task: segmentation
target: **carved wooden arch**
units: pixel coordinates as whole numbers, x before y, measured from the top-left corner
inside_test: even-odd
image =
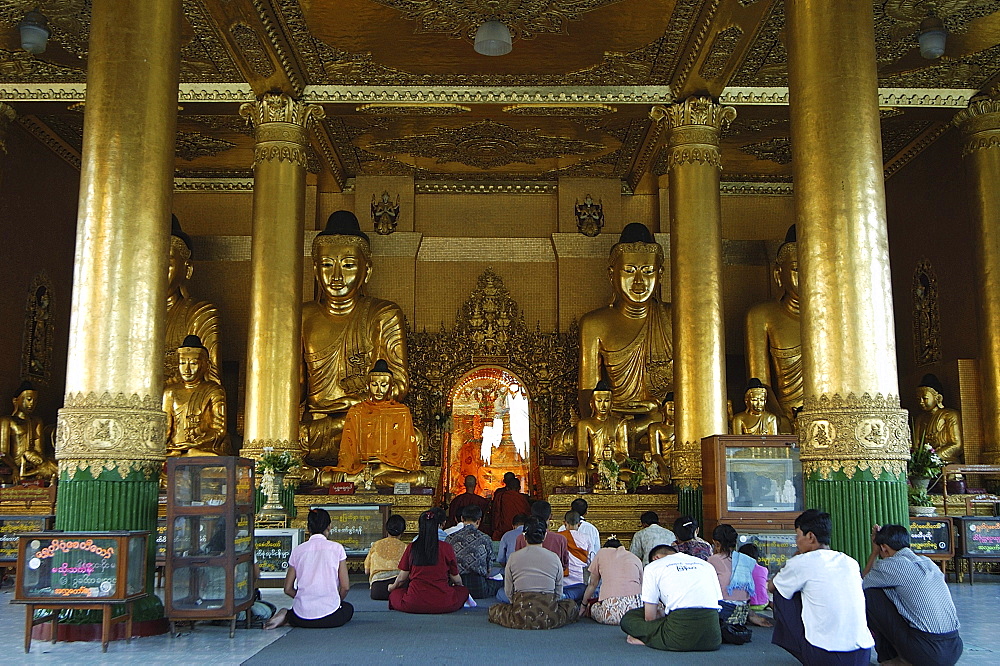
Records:
[[[533,449],[537,451],[555,430],[569,426],[576,401],[578,366],[578,336],[575,323],[568,332],[542,332],[537,324],[533,331],[526,325],[523,314],[497,273],[488,267],[479,277],[475,288],[460,310],[454,328],[443,327],[438,333],[408,332],[411,389],[407,402],[413,413],[414,421],[428,432],[428,442],[422,457],[425,464],[442,464],[442,436],[449,427],[447,403],[450,390],[461,378],[478,367],[491,365],[505,368],[522,380],[531,400]]]
[[[917,367],[929,365],[940,361],[941,355],[939,298],[936,274],[929,260],[925,258],[919,261],[914,271],[912,286],[913,308],[913,331],[914,359]]]

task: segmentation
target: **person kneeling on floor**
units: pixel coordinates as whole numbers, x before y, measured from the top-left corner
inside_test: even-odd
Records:
[[[644,569],[642,583],[643,608],[628,611],[621,620],[620,627],[627,634],[629,643],[669,651],[711,651],[719,649],[722,641],[719,614],[722,592],[714,567],[706,561],[678,552],[674,546],[662,544],[653,548],[649,555],[650,563]],[[660,604],[664,607],[661,615]]]

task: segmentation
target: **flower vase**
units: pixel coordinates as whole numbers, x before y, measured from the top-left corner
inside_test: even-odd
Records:
[[[264,471],[262,479],[262,489],[266,496],[266,502],[259,512],[262,514],[279,515],[283,516],[287,515],[285,510],[281,502],[281,496],[284,486],[285,473],[280,473],[272,471]]]
[[[910,480],[911,486],[917,491],[924,493],[926,493],[929,487],[931,479],[927,478],[915,478]]]
[[[909,506],[909,512],[911,516],[928,517],[936,516],[936,511],[935,507],[917,506]]]

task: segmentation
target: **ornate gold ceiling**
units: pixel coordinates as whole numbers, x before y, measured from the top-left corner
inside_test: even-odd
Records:
[[[647,173],[663,173],[658,128],[647,119],[650,106],[694,93],[727,94],[737,86],[754,90],[734,95],[739,117],[723,135],[724,180],[789,182],[791,157],[787,108],[780,101],[786,81],[783,3],[779,0],[309,0],[184,0],[181,81],[200,90],[182,97],[177,140],[178,176],[248,176],[252,162],[253,136],[235,111],[241,99],[276,88],[323,104],[327,117],[315,126],[309,171],[330,173],[334,188],[359,175],[411,174],[419,180],[544,181],[568,175],[621,179],[634,189]],[[994,85],[1000,77],[1000,0],[873,0],[880,87],[932,90],[906,93],[920,104],[886,104],[883,114],[883,144],[887,177],[945,131],[955,104],[940,103]],[[13,103],[25,126],[68,161],[78,161],[84,111],[65,87],[85,82],[91,0],[0,0],[0,97]],[[20,49],[16,25],[26,11],[36,8],[48,16],[53,33],[46,52],[35,58]],[[509,25],[515,42],[510,55],[492,58],[474,53],[473,40],[478,24],[493,17]],[[921,21],[933,7],[950,32],[945,56],[935,62],[920,58],[915,38]]]

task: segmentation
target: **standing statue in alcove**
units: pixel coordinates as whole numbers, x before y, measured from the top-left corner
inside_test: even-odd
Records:
[[[184,233],[176,216],[172,216],[172,223],[168,269],[167,312],[165,350],[166,349],[164,383],[179,380],[177,352],[187,335],[197,335],[206,350],[208,361],[206,376],[211,381],[220,382],[220,374],[218,354],[219,326],[219,310],[210,303],[193,298],[189,293],[188,284],[193,273],[193,266],[191,261],[193,244],[190,237]]]

